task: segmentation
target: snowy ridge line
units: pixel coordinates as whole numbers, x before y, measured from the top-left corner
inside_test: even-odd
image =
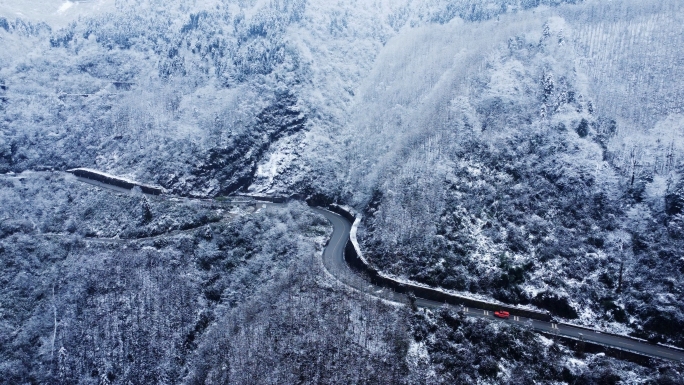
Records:
[[[146,185],[124,178],[105,173],[100,171],[86,168],[75,168],[66,171],[78,177],[92,180],[106,184],[130,190],[136,187],[139,187],[143,193],[153,195],[161,195],[164,190],[160,187]]]
[[[487,301],[447,292],[437,289],[408,282],[403,282],[383,274],[369,264],[361,252],[357,238],[357,230],[361,215],[348,207],[335,204],[331,204],[328,209],[339,214],[353,223],[348,242],[345,248],[345,261],[353,268],[367,275],[373,285],[388,288],[402,294],[413,294],[418,297],[433,301],[455,305],[460,305],[494,311],[505,310],[511,314],[544,321],[551,321],[550,313]]]

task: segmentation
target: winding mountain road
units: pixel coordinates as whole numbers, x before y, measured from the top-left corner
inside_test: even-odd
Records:
[[[505,320],[494,317],[491,311],[476,308],[456,307],[467,315],[495,320],[506,323],[524,325],[547,335],[555,335],[604,346],[651,357],[684,362],[684,351],[650,343],[627,337],[603,333],[593,330],[562,323],[545,322],[517,316],[513,316]],[[341,282],[353,288],[385,300],[407,304],[409,299],[406,295],[394,292],[374,285],[357,274],[346,262],[344,257],[345,247],[350,235],[351,223],[345,218],[335,213],[319,208],[313,208],[314,211],[324,216],[333,226],[333,232],[322,256],[324,265],[328,272]],[[445,304],[417,297],[415,302],[417,306],[432,309],[439,308]]]
[[[549,322],[517,316],[512,316],[508,319],[494,318],[492,310],[445,305],[451,306],[461,311],[468,316],[486,318],[502,322],[526,326],[547,335],[564,337],[634,353],[645,356],[676,361],[684,362],[684,351],[660,345],[652,344],[632,338],[611,334],[603,333],[591,329],[574,326],[569,324]],[[357,273],[349,266],[344,257],[345,248],[349,240],[352,224],[343,216],[321,208],[312,208],[312,210],[324,216],[333,225],[333,232],[323,252],[322,261],[327,271],[334,277],[345,285],[378,298],[397,303],[406,304],[410,301],[407,295],[395,292],[373,284]],[[432,309],[440,308],[446,304],[418,297],[414,303],[420,307]],[[111,188],[118,192],[123,192],[103,183],[98,183],[98,187]],[[264,207],[281,204],[262,203],[258,207]]]

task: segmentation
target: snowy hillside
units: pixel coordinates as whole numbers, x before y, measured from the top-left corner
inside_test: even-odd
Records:
[[[681,277],[682,185],[684,129],[682,123],[681,86],[676,80],[684,52],[678,48],[682,7],[674,1],[645,6],[640,2],[618,5],[587,2],[579,5],[535,9],[531,12],[511,12],[474,23],[460,19],[402,28],[380,48],[368,74],[354,89],[335,140],[339,143],[335,166],[346,171],[336,189],[329,190],[330,196],[366,208],[365,246],[380,270],[433,285],[471,293],[485,293],[504,302],[532,304],[581,323],[682,345],[680,329],[684,323]],[[311,165],[320,162],[320,153],[312,151]]]
[[[365,256],[385,274],[484,298],[547,310],[560,319],[684,348],[684,86],[684,5],[681,1],[519,0],[392,0],[331,2],[322,0],[164,0],[23,1],[0,1],[0,287],[0,383],[532,383],[674,383],[684,370],[680,364],[657,362],[645,367],[572,349],[523,329],[467,319],[450,310],[434,312],[392,307],[340,286],[314,262],[330,232],[325,221],[297,203],[271,212],[116,194],[85,186],[57,171],[83,167],[158,186],[178,197],[218,199],[239,191],[304,196],[321,203],[344,203],[365,214],[358,233]],[[515,348],[498,349],[500,340]]]
[[[684,133],[680,79],[684,52],[679,48],[684,10],[676,0],[649,4],[638,1],[615,3],[596,2],[532,9],[487,7],[485,13],[451,4],[363,4],[343,10],[307,7],[307,16],[316,22],[291,34],[290,39],[305,47],[314,84],[301,90],[303,104],[309,106],[311,127],[298,147],[293,139],[284,140],[261,165],[253,189],[320,193],[366,210],[365,246],[380,270],[432,285],[490,296],[506,302],[536,305],[577,322],[682,345],[680,329],[684,322],[680,298],[682,291],[682,178]]]

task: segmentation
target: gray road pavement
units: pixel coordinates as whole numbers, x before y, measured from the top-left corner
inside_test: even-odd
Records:
[[[684,351],[639,341],[631,338],[608,334],[560,323],[553,323],[513,316],[506,320],[495,318],[491,311],[481,309],[461,307],[459,309],[469,316],[487,318],[501,322],[525,325],[538,331],[587,341],[663,359],[676,360],[684,362]],[[323,253],[323,264],[330,274],[346,285],[358,290],[389,301],[406,304],[408,300],[407,296],[381,287],[375,286],[351,269],[344,259],[344,251],[351,229],[351,223],[340,215],[321,209],[313,208],[314,211],[319,213],[329,220],[333,227],[333,233]],[[415,305],[426,308],[438,308],[445,305],[444,304],[417,297]],[[261,203],[256,205],[256,209],[271,205],[278,205],[280,204]],[[111,188],[118,192],[122,192],[106,184],[98,183],[98,187]],[[102,241],[124,241],[111,239]],[[161,236],[169,236],[168,233]]]
[[[506,320],[495,318],[492,311],[474,308],[457,307],[457,309],[464,311],[465,315],[491,319],[496,321],[527,326],[544,333],[568,337],[659,358],[684,362],[684,351],[637,340],[632,338],[603,333],[597,331],[561,323],[554,323],[514,316]],[[333,224],[333,233],[323,253],[323,263],[329,273],[343,283],[356,289],[383,299],[395,302],[408,303],[407,295],[396,293],[380,287],[375,286],[351,269],[344,259],[344,251],[351,227],[351,223],[341,216],[326,210],[316,208],[312,209],[324,216]],[[420,298],[416,298],[416,306],[434,309],[445,305],[444,304]]]

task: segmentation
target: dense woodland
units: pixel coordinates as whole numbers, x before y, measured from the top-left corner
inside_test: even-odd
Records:
[[[467,318],[450,308],[432,312],[383,302],[350,289],[326,273],[318,256],[331,230],[325,219],[312,213],[302,204],[265,208],[256,212],[232,206],[234,216],[163,236],[132,239],[105,237],[107,229],[115,229],[122,213],[143,229],[146,221],[208,217],[208,207],[188,203],[130,197],[82,183],[56,173],[37,173],[1,179],[2,218],[21,216],[26,222],[3,225],[0,246],[3,284],[0,299],[2,310],[2,383],[114,384],[119,383],[217,383],[244,384],[331,383],[414,384],[495,382],[517,384],[522,380],[583,384],[653,379],[654,383],[675,384],[681,367],[657,361],[650,369],[599,355],[577,353],[564,344],[541,337],[527,329]],[[49,215],[60,215],[62,226],[50,225]],[[88,231],[72,227],[71,223],[82,223]],[[35,227],[33,223],[46,223],[50,228]]]
[[[86,14],[63,28],[15,15],[0,15],[0,348],[0,383],[533,383],[678,383],[684,368],[656,360],[646,367],[576,350],[521,328],[470,320],[449,309],[431,312],[383,303],[340,286],[321,266],[319,256],[331,228],[301,204],[258,210],[219,202],[234,191],[289,194],[351,205],[365,215],[359,232],[365,257],[386,274],[479,297],[549,310],[561,319],[683,347],[684,316],[684,122],[682,77],[684,8],[679,1],[443,0],[334,3],[314,0],[234,1],[118,1],[108,12]],[[162,187],[177,197],[220,198],[213,203],[118,194],[81,183],[59,171],[85,166]]]
[[[648,97],[664,99],[637,113],[617,111],[615,105],[630,102],[621,95],[595,94],[589,82],[604,75],[595,69],[608,60],[606,73],[614,66],[662,66],[661,75],[678,71],[673,63],[682,58],[659,40],[672,37],[675,19],[662,21],[663,14],[633,16],[634,9],[596,9],[615,12],[631,22],[609,27],[626,35],[617,39],[626,49],[606,58],[596,36],[606,25],[577,12],[569,12],[565,19],[554,16],[539,26],[530,25],[527,16],[511,15],[492,23],[500,41],[486,57],[477,49],[482,42],[455,48],[443,36],[447,31],[479,38],[489,29],[485,22],[474,28],[467,24],[450,26],[440,31],[423,30],[424,37],[408,42],[411,54],[391,45],[373,76],[385,89],[369,88],[359,97],[366,101],[353,123],[365,134],[351,137],[352,157],[374,165],[370,175],[359,168],[351,168],[353,184],[371,186],[355,196],[365,204],[367,214],[365,240],[371,258],[380,269],[405,278],[458,291],[484,294],[507,303],[531,304],[563,317],[681,346],[684,315],[682,305],[682,216],[683,125],[677,85],[645,81],[626,87],[635,97],[651,87]],[[425,62],[430,52],[448,50],[481,63],[480,68],[463,77],[463,62]],[[643,54],[630,56],[628,48],[645,46],[650,41],[649,49],[672,57],[672,62],[648,63]],[[404,143],[377,157],[369,148],[402,131]],[[408,86],[390,74],[418,68],[429,79]],[[404,100],[406,87],[418,95]],[[648,36],[638,33],[640,27],[653,30]]]

